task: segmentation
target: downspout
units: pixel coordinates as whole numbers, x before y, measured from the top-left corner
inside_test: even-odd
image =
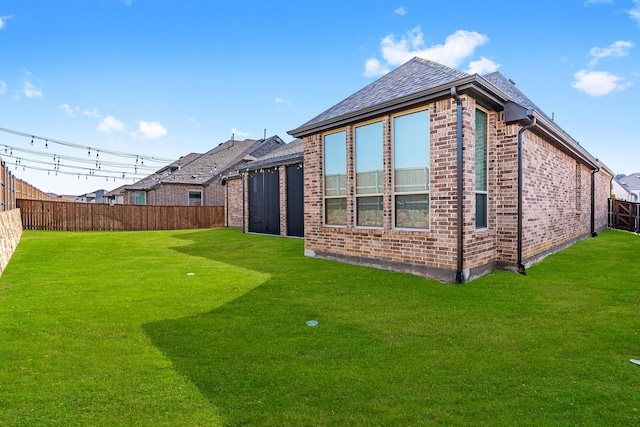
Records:
[[[597,234],[595,230],[595,174],[601,170],[597,167],[591,171],[591,236],[596,238]]]
[[[246,216],[245,205],[245,177],[246,171],[243,171],[242,173],[241,171],[242,183],[242,227],[243,233],[245,233],[248,228],[246,225]]]
[[[518,133],[518,194],[517,217],[517,272],[523,275],[526,275],[525,267],[522,262],[522,242],[523,238],[522,221],[523,201],[522,203],[523,183],[523,133],[527,130],[533,127],[536,123],[536,118],[529,115],[528,116],[531,120],[529,123],[521,128]]]
[[[454,85],[451,89],[451,94],[457,104],[456,107],[457,116],[456,121],[457,126],[456,131],[457,140],[456,145],[457,161],[456,159],[457,171],[457,268],[455,280],[458,284],[464,283],[465,279],[463,269],[464,254],[463,251],[463,156],[462,111],[462,102]]]

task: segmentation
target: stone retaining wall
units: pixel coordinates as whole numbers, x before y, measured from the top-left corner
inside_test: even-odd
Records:
[[[0,212],[0,276],[7,265],[17,246],[20,240],[22,232],[22,224],[21,220],[20,209],[15,209],[5,212]]]

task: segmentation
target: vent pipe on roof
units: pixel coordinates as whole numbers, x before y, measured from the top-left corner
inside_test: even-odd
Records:
[[[455,282],[459,284],[463,283],[468,279],[469,271],[463,271],[464,258],[463,247],[463,156],[462,150],[463,146],[462,121],[462,102],[454,85],[451,89],[451,94],[456,103],[456,133],[457,137],[456,141],[457,163],[457,268]]]
[[[523,275],[526,275],[525,267],[522,261],[522,242],[523,238],[522,228],[523,202],[522,200],[523,184],[523,133],[527,130],[533,127],[536,123],[536,118],[532,116],[533,112],[527,114],[527,116],[530,120],[530,122],[521,128],[518,132],[518,191],[517,220],[517,272]]]

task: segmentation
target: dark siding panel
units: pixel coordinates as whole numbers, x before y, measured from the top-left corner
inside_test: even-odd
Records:
[[[287,179],[287,230],[289,236],[304,237],[304,202],[303,191],[304,187],[303,182],[303,168],[296,165],[291,165],[286,167]]]
[[[272,171],[250,173],[249,178],[249,231],[251,232],[280,235],[279,190],[279,182],[278,171]]]

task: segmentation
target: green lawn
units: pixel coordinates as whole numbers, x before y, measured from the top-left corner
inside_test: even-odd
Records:
[[[499,271],[463,286],[445,285],[418,277],[306,258],[301,240],[242,234],[239,230],[221,229],[195,231],[74,233],[25,231],[17,250],[0,280],[0,426],[124,425],[129,426],[261,425],[286,426],[553,425],[640,425],[640,367],[628,361],[640,357],[640,235],[610,230],[573,246],[527,270],[527,277]],[[312,318],[320,323],[313,328],[305,323]]]

